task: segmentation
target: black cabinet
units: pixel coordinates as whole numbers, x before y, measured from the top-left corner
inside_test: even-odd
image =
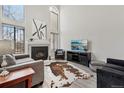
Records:
[[[89,64],[91,60],[91,53],[90,52],[86,52],[72,51],[67,51],[67,60],[70,61],[82,64],[89,67]]]

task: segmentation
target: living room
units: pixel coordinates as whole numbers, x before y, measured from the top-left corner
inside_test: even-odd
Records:
[[[0,71],[0,88],[22,88],[26,87],[35,88],[124,88],[124,69],[123,46],[124,48],[123,39],[124,39],[123,35],[124,13],[124,5],[0,5],[0,22],[1,26],[0,37]]]

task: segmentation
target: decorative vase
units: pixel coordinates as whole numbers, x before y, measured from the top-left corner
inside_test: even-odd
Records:
[[[7,62],[6,61],[6,57],[7,56],[3,55],[3,61],[1,65],[2,69],[2,72],[0,74],[1,77],[7,76],[9,73],[10,72],[6,70]]]

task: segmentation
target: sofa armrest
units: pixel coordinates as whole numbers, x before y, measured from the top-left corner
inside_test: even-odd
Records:
[[[11,66],[7,67],[7,70],[11,72],[12,71],[13,71],[25,68],[30,67],[35,71],[35,73],[32,78],[32,84],[33,86],[40,83],[44,81],[44,61],[42,60],[38,60],[36,61],[27,62],[19,64],[18,64]]]
[[[115,88],[114,87],[118,88],[122,87],[120,88],[124,87],[124,72],[122,71],[121,71],[114,69],[106,67],[104,67],[100,69],[97,69],[97,87],[100,88],[113,88],[111,87]]]
[[[6,67],[7,70],[12,71],[13,71],[25,68],[30,67],[32,65],[38,65],[39,63],[39,65],[44,62],[41,60],[37,60],[39,61],[29,61],[18,64]]]
[[[117,59],[107,58],[107,63],[116,65],[120,66],[124,66],[124,60]]]
[[[108,63],[103,66],[106,67],[118,70],[123,71],[124,71],[124,67],[122,66],[111,64]]]
[[[97,73],[102,73],[103,72],[110,73],[116,75],[124,76],[124,72],[119,70],[114,69],[106,67],[104,67],[100,69],[97,69]],[[123,76],[123,78],[124,78],[124,77]]]

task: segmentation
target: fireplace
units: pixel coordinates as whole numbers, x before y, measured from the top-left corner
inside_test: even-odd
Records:
[[[32,46],[31,49],[31,58],[33,58],[35,60],[41,60],[39,59],[46,60],[48,57],[48,46]]]
[[[49,41],[45,40],[35,40],[30,42],[29,40],[28,45],[28,53],[31,55],[29,56],[35,60],[41,60],[39,59],[43,60],[47,60],[49,55]]]

